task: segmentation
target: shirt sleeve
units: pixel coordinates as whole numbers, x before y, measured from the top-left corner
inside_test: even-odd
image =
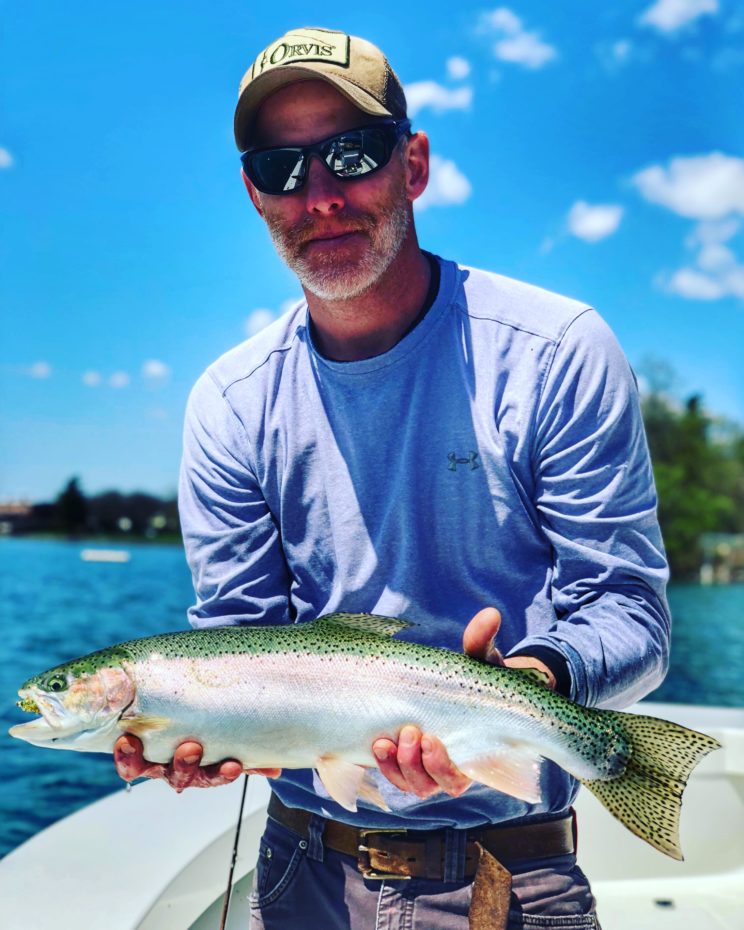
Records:
[[[566,659],[571,680],[570,697],[583,704],[620,708],[639,699],[661,683],[668,665],[670,617],[665,594],[668,571],[656,510],[657,501],[635,378],[612,332],[595,312],[588,309],[572,322],[557,345],[538,404],[533,450],[538,519],[553,549],[552,600],[556,618],[547,632],[519,642],[511,652],[525,654],[531,646],[557,649]]]
[[[244,429],[208,371],[196,384],[190,396],[185,417],[183,452],[179,488],[179,510],[187,560],[192,573],[197,602],[189,610],[189,622],[196,627],[223,626],[253,622],[284,623],[291,621],[289,606],[289,575],[276,522],[265,500],[251,464],[250,444]]]

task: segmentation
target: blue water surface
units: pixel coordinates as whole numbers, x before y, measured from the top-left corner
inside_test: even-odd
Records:
[[[130,638],[181,629],[187,625],[186,610],[194,598],[191,582],[182,547],[148,544],[127,546],[132,558],[128,563],[83,562],[80,552],[94,543],[0,539],[0,757],[3,761],[0,782],[0,856],[42,828],[97,798],[123,787],[109,755],[40,749],[7,736],[8,727],[32,719],[15,706],[18,688],[28,677],[69,659]]]
[[[46,826],[90,802],[121,787],[109,755],[38,749],[6,735],[11,725],[31,719],[15,706],[17,688],[27,678],[59,663],[130,638],[183,629],[186,625],[186,611],[194,595],[181,546],[128,545],[132,560],[123,564],[83,562],[79,553],[91,543],[13,539],[0,539],[0,757],[3,763],[0,784],[0,856]],[[648,698],[653,700],[744,707],[744,585],[713,587],[675,585],[670,590],[674,627],[671,667],[665,683]]]

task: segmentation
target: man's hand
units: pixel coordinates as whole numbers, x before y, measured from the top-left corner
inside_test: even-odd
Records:
[[[412,792],[423,799],[443,790],[454,797],[461,795],[473,782],[451,762],[444,746],[438,738],[430,734],[424,734],[413,725],[402,728],[397,745],[393,740],[382,738],[375,741],[372,748],[380,769],[387,779],[401,790]],[[555,677],[548,667],[538,659],[520,655],[505,660],[493,643],[501,623],[501,616],[498,610],[488,607],[478,612],[467,625],[463,635],[463,649],[466,654],[492,664],[516,668],[535,668],[547,674],[547,687],[555,688]]]
[[[269,777],[277,777],[282,769],[254,769],[244,770],[240,762],[233,760],[227,760],[202,767],[200,764],[203,753],[202,745],[194,741],[185,741],[178,746],[170,764],[151,763],[144,758],[142,743],[138,738],[129,734],[125,734],[116,741],[114,748],[114,759],[117,772],[121,778],[128,782],[140,777],[162,778],[179,793],[188,787],[212,787],[227,784],[237,779],[243,772],[263,774]]]

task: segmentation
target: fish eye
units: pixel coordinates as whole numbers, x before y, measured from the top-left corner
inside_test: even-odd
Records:
[[[42,684],[43,689],[50,692],[60,692],[66,690],[68,686],[66,678],[67,677],[57,674],[48,677]]]

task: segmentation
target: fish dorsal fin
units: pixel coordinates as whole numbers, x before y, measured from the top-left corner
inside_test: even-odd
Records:
[[[500,745],[497,749],[490,751],[487,755],[456,762],[461,771],[476,781],[517,798],[532,803],[538,803],[541,799],[539,780],[540,756],[524,747]]]
[[[365,768],[337,757],[331,754],[327,754],[317,758],[315,766],[323,785],[331,798],[347,810],[357,812],[357,800],[365,773]]]
[[[331,624],[378,635],[391,637],[403,630],[413,625],[409,621],[384,616],[364,613],[358,613],[337,612],[322,616],[314,622],[319,623]]]

